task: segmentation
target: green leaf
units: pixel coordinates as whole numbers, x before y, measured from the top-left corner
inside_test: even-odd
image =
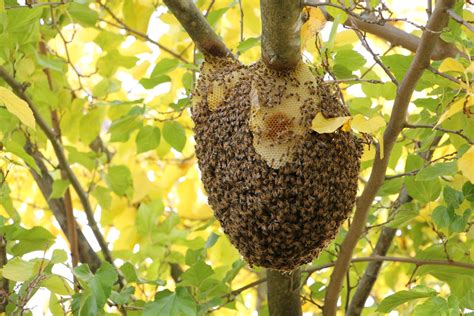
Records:
[[[365,65],[366,61],[364,57],[360,54],[354,50],[341,50],[336,53],[336,54],[334,58],[335,64],[338,65],[342,65],[350,71],[354,71],[359,69],[363,66]]]
[[[216,234],[213,232],[211,232],[211,233],[206,241],[205,246],[204,248],[207,249],[211,248],[217,241],[220,236]]]
[[[206,18],[210,25],[214,27],[218,20],[226,13],[229,8],[230,7],[225,7],[211,12],[208,14]]]
[[[250,49],[259,45],[260,45],[260,38],[254,37],[250,37],[239,43],[237,50],[240,53],[242,53]]]
[[[435,296],[425,301],[423,304],[419,305],[414,309],[413,316],[443,316],[448,314],[449,308],[447,303],[445,299],[441,298],[442,297]]]
[[[64,263],[67,259],[67,254],[65,250],[59,249],[55,249],[53,252],[52,256],[51,261],[53,264],[60,263]]]
[[[56,180],[53,182],[52,191],[49,198],[53,199],[62,198],[64,195],[70,183],[68,180],[66,180],[58,179],[60,180]]]
[[[89,8],[89,2],[83,3],[74,2],[69,5],[67,10],[70,13],[74,20],[85,26],[94,26],[98,19],[98,14],[96,11]]]
[[[54,293],[61,295],[71,295],[75,292],[73,290],[67,281],[63,278],[57,275],[47,275],[46,278],[41,281],[40,286],[47,288],[49,290]]]
[[[136,139],[137,153],[138,154],[157,148],[159,145],[161,136],[160,129],[156,127],[146,125],[142,127],[137,135]]]
[[[450,215],[450,213],[446,207],[444,206],[438,206],[433,210],[432,217],[433,221],[437,226],[441,228],[444,227],[449,227],[450,224],[454,216],[454,212],[452,211],[451,210],[452,215]]]
[[[199,260],[183,273],[181,277],[182,281],[181,285],[186,286],[190,286],[199,287],[203,281],[209,277],[214,274],[213,269],[202,260]]]
[[[133,193],[133,180],[132,175],[129,169],[124,165],[120,165],[116,166],[110,166],[106,177],[107,183],[113,192],[120,196],[128,195],[130,198]]]
[[[113,121],[108,133],[111,133],[110,142],[126,142],[130,138],[130,134],[142,126],[142,122],[139,115],[134,115],[129,114],[122,117],[117,120]]]
[[[468,182],[465,183],[462,188],[463,195],[465,196],[466,200],[471,201],[469,202],[474,202],[474,184],[468,181]]]
[[[454,189],[448,185],[446,185],[443,191],[443,196],[445,201],[448,206],[454,209],[457,209],[463,201],[464,197],[462,193]]]
[[[403,203],[398,209],[394,215],[389,216],[388,222],[386,226],[389,227],[393,228],[397,228],[401,227],[406,223],[410,221],[417,216],[418,216],[419,212],[419,205],[418,205],[414,203]]]
[[[183,150],[186,143],[186,136],[185,131],[183,127],[180,123],[173,121],[166,121],[163,126],[163,137],[169,145],[170,145],[175,149],[180,152]]]
[[[196,303],[186,289],[181,287],[177,287],[175,293],[168,290],[165,290],[157,293],[155,297],[155,301],[150,303],[146,304],[144,309],[143,316],[154,316],[158,315],[163,316],[193,316],[197,315],[197,307]]]
[[[418,286],[413,289],[408,291],[401,291],[391,295],[383,299],[383,300],[378,307],[377,311],[381,312],[388,313],[395,309],[397,307],[409,301],[422,298],[433,297],[437,295],[437,292],[431,289],[427,288],[423,286]]]
[[[3,267],[2,272],[2,276],[7,279],[14,281],[21,281],[19,282],[25,281],[32,277],[34,273],[35,263],[31,261],[26,261],[18,257],[16,257],[10,260],[9,260],[7,264]]]
[[[125,279],[129,282],[136,282],[138,281],[138,277],[134,265],[129,262],[125,262],[120,268],[121,271],[125,277]]]
[[[152,72],[150,76],[150,78],[154,78],[159,77],[166,74],[171,71],[172,71],[177,68],[179,64],[179,60],[177,59],[172,59],[164,58],[157,63]]]
[[[161,200],[155,200],[150,203],[142,203],[139,208],[137,212],[136,218],[136,222],[135,222],[138,233],[142,235],[146,235],[152,232],[152,228],[156,226],[159,216],[164,212],[164,206]]]
[[[36,172],[41,175],[41,172],[34,159],[25,151],[21,145],[14,140],[10,138],[10,139],[6,140],[4,144],[7,151],[15,155],[20,158],[30,167]]]
[[[92,109],[84,116],[80,120],[79,130],[80,138],[85,145],[89,145],[100,133],[101,125],[105,115],[105,109],[103,108],[97,107]]]
[[[139,83],[146,89],[152,89],[156,86],[163,83],[170,82],[171,80],[171,78],[167,75],[163,75],[152,78],[145,78],[140,80]]]
[[[427,202],[436,200],[440,194],[442,189],[441,183],[439,179],[433,179],[429,181],[416,181],[413,176],[405,177],[405,183],[408,194],[413,198],[417,200],[422,203],[427,203]]]
[[[457,163],[455,162],[449,162],[445,163],[439,163],[428,166],[424,168],[419,172],[418,173],[415,178],[416,181],[426,181],[436,179],[442,176],[452,175],[456,173],[457,171]]]

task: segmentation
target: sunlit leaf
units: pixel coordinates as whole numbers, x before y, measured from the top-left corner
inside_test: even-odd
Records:
[[[9,112],[16,116],[25,125],[34,129],[35,127],[35,119],[31,110],[26,102],[17,96],[10,90],[0,86],[0,104],[5,106]]]

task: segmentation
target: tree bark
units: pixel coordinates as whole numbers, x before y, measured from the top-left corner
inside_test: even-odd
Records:
[[[163,0],[164,3],[177,19],[184,28],[196,45],[203,54],[220,57],[225,57],[231,54],[217,34],[214,31],[194,3],[190,0]]]
[[[267,281],[268,301],[269,311],[271,316],[298,316],[302,315],[301,301],[300,296],[300,271],[296,270],[290,273],[285,274],[274,270],[267,270]]]
[[[301,10],[302,12],[302,1],[298,0],[261,0],[262,38],[261,45],[262,55],[262,59],[268,67],[276,70],[283,71],[290,70],[296,67],[301,58],[301,54],[300,31],[302,23]]]

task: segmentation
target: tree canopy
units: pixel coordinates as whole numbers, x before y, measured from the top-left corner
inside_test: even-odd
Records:
[[[474,61],[474,5],[468,0],[417,1],[409,4],[398,1],[305,1],[287,8],[284,1],[261,0],[263,5],[251,0],[123,0],[25,1],[0,0],[0,310],[8,315],[173,315],[269,315],[265,269],[248,266],[226,237],[207,202],[195,156],[191,97],[205,55],[233,55],[246,65],[262,58],[269,67],[283,69],[302,59],[326,84],[337,86],[352,115],[329,119],[317,115],[311,126],[317,133],[331,133],[338,129],[353,130],[364,143],[355,212],[320,256],[300,269],[297,297],[304,312],[329,315],[381,315],[397,310],[399,315],[466,315],[474,311],[474,112]],[[294,20],[283,18],[284,10],[294,14]]]

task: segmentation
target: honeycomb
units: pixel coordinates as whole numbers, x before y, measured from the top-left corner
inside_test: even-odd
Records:
[[[249,264],[284,271],[290,271],[316,257],[336,235],[340,227],[351,212],[356,196],[361,144],[352,133],[339,130],[330,134],[319,134],[311,130],[311,122],[317,113],[322,113],[326,118],[350,115],[347,109],[340,101],[337,90],[324,84],[321,79],[314,76],[306,65],[302,63],[292,72],[277,72],[266,68],[262,62],[246,66],[231,58],[208,58],[202,67],[200,77],[193,95],[192,115],[195,125],[196,154],[208,200],[224,231]]]

